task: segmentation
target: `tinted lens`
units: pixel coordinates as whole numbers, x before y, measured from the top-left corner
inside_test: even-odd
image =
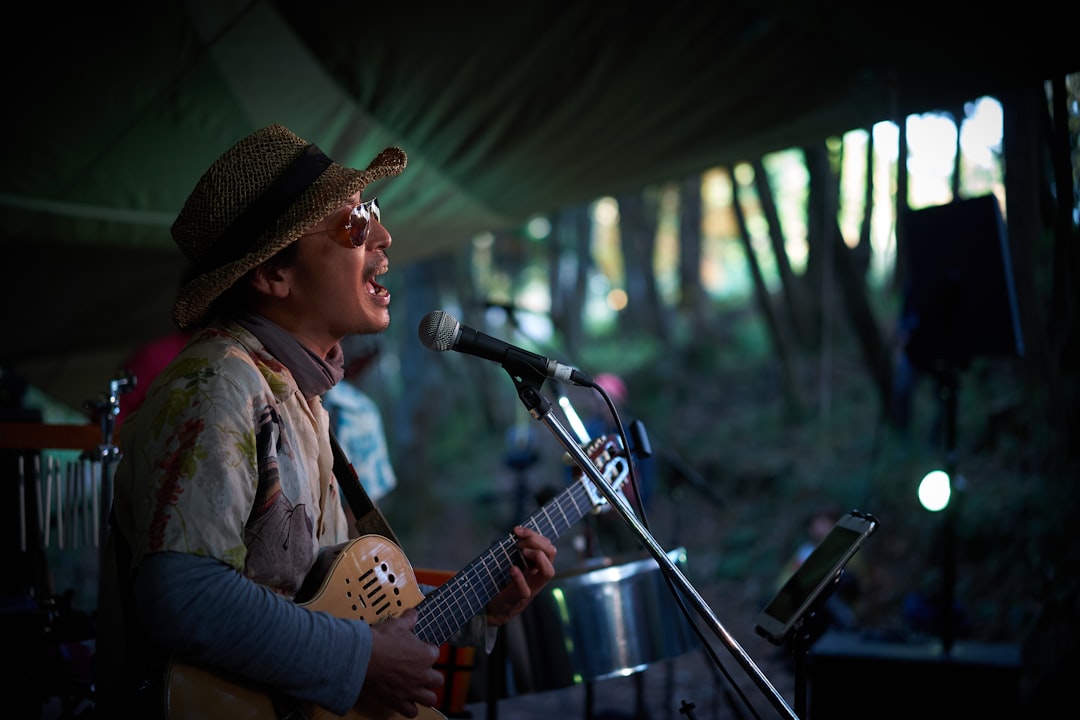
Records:
[[[381,221],[381,214],[376,197],[370,200],[362,203],[355,208],[350,214],[348,227],[352,244],[356,247],[363,246],[371,220]]]

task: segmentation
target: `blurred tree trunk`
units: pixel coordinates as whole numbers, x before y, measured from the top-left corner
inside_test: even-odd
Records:
[[[501,337],[514,344],[521,344],[521,339],[513,336],[518,334],[518,320],[514,307],[521,280],[530,261],[526,242],[519,231],[504,230],[494,233],[493,250],[493,266],[510,279],[511,285],[498,288],[486,287],[476,288],[468,268],[460,268],[454,277],[458,280],[457,297],[468,316],[476,316],[471,320],[467,317],[459,319],[462,324]],[[466,367],[470,375],[471,393],[479,394],[481,400],[478,404],[485,429],[492,431],[509,424],[507,407],[498,391],[503,388],[496,382],[491,382],[492,377],[505,374],[498,364],[489,362],[469,362]],[[507,328],[488,328],[486,310],[489,302],[506,303],[509,307],[506,316]]]
[[[756,300],[765,322],[780,364],[784,383],[784,393],[786,405],[789,413],[795,416],[801,415],[801,402],[791,363],[788,340],[785,333],[776,319],[772,299],[762,273],[753,245],[752,239],[739,198],[738,184],[732,175],[732,206],[752,280]]]
[[[961,128],[965,115],[964,106],[961,104],[954,107],[949,111],[953,119],[956,130],[956,141],[954,151],[954,164],[951,181],[951,190],[953,199],[957,200],[961,198],[962,185],[962,159]]]
[[[688,319],[694,337],[700,337],[707,329],[707,317],[708,299],[701,280],[702,238],[702,174],[695,174],[684,181],[680,186],[679,199],[679,305],[681,313]]]
[[[908,170],[907,163],[908,147],[906,129],[906,118],[900,117],[895,120],[899,129],[897,155],[897,185],[895,201],[894,217],[897,218],[896,231],[896,251],[893,281],[893,291],[902,294],[906,293],[906,289],[909,261],[907,235],[902,218],[905,217],[908,206]]]
[[[872,256],[872,231],[874,184],[874,171],[875,149],[873,126],[867,129],[867,143],[865,157],[865,174],[863,204],[863,214],[858,241],[854,249],[854,261],[859,274],[866,278],[869,269]]]
[[[827,168],[827,158],[818,147],[804,147],[803,154],[808,175],[806,213],[806,231],[807,257],[805,269],[800,281],[804,289],[805,306],[802,315],[806,322],[807,339],[811,348],[821,349],[822,334],[828,332],[823,326],[827,319],[824,314],[827,310],[826,303],[829,272],[827,258],[828,247],[822,241],[827,214],[826,205],[827,194],[824,185],[831,173],[827,173],[823,177],[822,167]]]
[[[1070,124],[1077,120],[1076,113],[1070,115],[1069,107],[1077,107],[1077,97],[1070,97],[1065,78],[1058,75],[1051,83],[1051,133],[1050,142],[1056,203],[1054,207],[1052,264],[1053,268],[1049,302],[1050,314],[1047,324],[1047,332],[1051,346],[1066,374],[1062,401],[1065,408],[1065,444],[1076,458],[1080,452],[1080,377],[1080,339],[1078,333],[1077,309],[1080,305],[1080,253],[1077,246],[1080,240],[1072,219],[1075,203],[1066,202],[1065,198],[1077,198],[1077,180],[1072,172]]]
[[[892,355],[887,337],[882,331],[875,317],[869,300],[868,287],[855,255],[845,244],[838,223],[832,237],[835,248],[833,253],[836,275],[843,297],[846,314],[858,340],[867,369],[879,393],[883,416],[889,416],[892,392]]]
[[[1054,343],[1046,331],[1049,325],[1042,311],[1055,298],[1055,288],[1051,286],[1050,297],[1039,297],[1035,259],[1045,260],[1054,266],[1066,261],[1071,252],[1052,247],[1045,251],[1047,233],[1040,210],[1043,206],[1043,168],[1041,160],[1047,138],[1041,131],[1044,126],[1046,97],[1040,87],[1032,86],[1001,96],[1003,112],[1003,145],[1005,152],[1007,211],[1007,227],[1011,260],[1018,302],[1025,357],[1026,383],[1030,390],[1029,397],[1045,397],[1046,409],[1031,407],[1029,421],[1047,429],[1050,444],[1045,456],[1055,458],[1077,457],[1076,441],[1077,425],[1075,398],[1077,390],[1076,346]],[[1074,232],[1070,237],[1057,237],[1055,243],[1074,246],[1077,240]],[[1072,196],[1059,187],[1056,202],[1068,202],[1062,198]],[[1051,315],[1069,310],[1050,307]],[[1068,265],[1053,272],[1068,273]]]
[[[392,427],[393,439],[405,457],[415,458],[419,465],[423,463],[427,437],[432,428],[428,427],[431,415],[427,410],[430,392],[445,385],[445,366],[435,360],[436,354],[413,349],[419,347],[414,341],[421,321],[431,309],[440,307],[448,257],[443,255],[407,264],[401,268],[402,284],[411,289],[404,297],[404,318],[395,313],[392,330],[411,341],[402,344],[403,350],[400,354],[400,368],[403,392],[401,404],[383,409],[392,418],[387,424]],[[401,323],[407,328],[402,330]]]
[[[553,327],[566,329],[568,322],[566,315],[570,300],[566,295],[572,292],[572,288],[563,278],[563,258],[573,244],[573,229],[563,224],[569,208],[564,206],[549,217],[551,231],[547,242],[548,292],[550,300],[550,316]]]
[[[1048,330],[1050,341],[1060,356],[1060,364],[1064,370],[1063,387],[1059,397],[1064,409],[1064,446],[1075,461],[1080,455],[1080,320],[1076,317],[1080,304],[1080,236],[1072,219],[1076,203],[1064,199],[1077,197],[1078,183],[1072,162],[1072,129],[1077,118],[1078,96],[1070,96],[1065,77],[1059,75],[1052,79],[1052,130],[1050,143],[1057,202],[1055,208],[1054,223],[1053,276],[1050,299],[1051,313]]]
[[[866,368],[879,394],[882,413],[887,417],[891,399],[891,353],[873,313],[864,274],[860,272],[852,251],[845,243],[837,220],[838,198],[838,179],[831,169],[825,149],[808,150],[807,155],[812,187],[816,185],[820,189],[811,195],[818,198],[820,219],[823,223],[817,246],[824,257],[819,261],[821,265],[823,307],[823,357],[828,358],[832,321],[836,305],[841,303],[861,350]],[[823,402],[827,402],[827,388],[823,388]]]
[[[754,181],[761,208],[769,230],[769,236],[777,267],[781,288],[781,295],[795,342],[800,346],[805,346],[807,340],[806,321],[803,314],[805,290],[793,272],[787,251],[784,232],[780,220],[772,190],[764,164],[760,158],[753,162]]]
[[[1080,348],[1080,320],[1076,317],[1080,303],[1080,236],[1075,227],[1073,217],[1075,202],[1069,203],[1066,198],[1077,198],[1077,180],[1073,172],[1071,130],[1077,118],[1077,113],[1069,113],[1069,107],[1077,108],[1079,98],[1071,96],[1064,76],[1055,76],[1051,82],[1052,107],[1050,148],[1056,200],[1053,224],[1052,282],[1049,302],[1050,312],[1048,323],[1049,342],[1057,354],[1064,375],[1059,396],[1063,409],[1063,445],[1075,460],[1080,454]]]
[[[398,497],[410,497],[410,512],[428,513],[434,509],[429,504],[432,488],[430,479],[436,470],[432,455],[430,438],[440,430],[436,425],[440,417],[431,411],[432,397],[445,397],[448,369],[440,354],[426,351],[416,341],[416,333],[423,318],[433,309],[441,306],[448,279],[446,269],[453,257],[441,255],[407,264],[400,269],[402,286],[410,289],[403,296],[403,307],[396,307],[390,330],[407,341],[399,341],[399,364],[402,383],[400,401],[381,406],[389,448],[394,458],[408,458],[408,462],[394,463],[398,489],[379,502],[390,507]],[[399,514],[393,514],[395,532],[404,536],[411,532],[410,517],[399,519]]]
[[[655,281],[654,266],[656,228],[656,203],[646,203],[646,192],[636,192],[627,194],[618,198],[620,222],[619,226],[625,271],[626,292],[628,297],[626,311],[620,314],[620,323],[632,320],[628,326],[659,338],[667,337],[668,330],[663,320],[663,313]]]
[[[591,259],[591,243],[592,223],[588,204],[578,204],[561,208],[554,217],[550,257],[549,280],[552,305],[551,314],[554,327],[561,332],[572,355],[577,355],[583,342],[583,324],[587,282]]]
[[[811,347],[817,349],[819,364],[817,402],[819,419],[826,420],[831,413],[833,329],[834,319],[834,292],[832,280],[832,253],[835,248],[834,244],[827,241],[828,234],[827,223],[830,213],[835,217],[835,205],[829,201],[837,195],[827,187],[835,181],[829,168],[827,154],[821,147],[812,146],[802,148],[808,175],[808,184],[806,212],[807,222],[807,263],[803,279],[807,289],[806,293]]]

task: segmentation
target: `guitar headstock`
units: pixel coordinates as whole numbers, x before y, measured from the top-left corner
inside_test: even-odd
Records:
[[[623,485],[629,477],[630,467],[629,455],[623,445],[619,436],[614,434],[592,439],[581,448],[588,457],[614,491],[621,492]],[[593,505],[592,512],[596,513],[609,509],[608,501],[595,486],[592,480],[586,477],[580,468],[575,468],[574,475],[584,486]]]

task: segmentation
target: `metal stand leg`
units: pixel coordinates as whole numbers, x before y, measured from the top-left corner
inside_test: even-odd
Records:
[[[811,644],[811,634],[808,628],[808,623],[816,613],[812,610],[805,617],[801,625],[797,627],[792,636],[792,649],[794,661],[794,709],[796,716],[802,720],[807,720],[807,706],[808,684],[807,676],[808,668],[808,655]]]

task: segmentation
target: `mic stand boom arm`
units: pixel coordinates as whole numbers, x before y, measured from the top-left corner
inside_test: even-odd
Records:
[[[674,581],[715,635],[728,649],[737,662],[744,668],[781,715],[798,720],[797,716],[736,640],[729,634],[704,600],[646,528],[642,524],[623,498],[611,488],[578,444],[551,412],[551,404],[539,391],[544,381],[531,367],[519,367],[514,363],[508,362],[503,365],[517,386],[519,396],[532,417],[544,423],[559,442],[642,542],[668,577]]]

